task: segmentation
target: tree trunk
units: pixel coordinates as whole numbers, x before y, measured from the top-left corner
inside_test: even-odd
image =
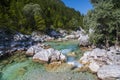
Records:
[[[106,37],[106,47],[108,50],[109,46],[109,37],[108,36],[109,34],[107,32]]]
[[[118,38],[119,37],[118,32],[118,24],[116,24],[116,36],[115,47],[117,47],[119,45]]]

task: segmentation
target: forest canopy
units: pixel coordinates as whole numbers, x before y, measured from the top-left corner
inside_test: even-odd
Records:
[[[0,0],[0,29],[6,29],[18,31],[24,33],[31,33],[31,32],[36,30],[37,31],[43,31],[43,33],[46,29],[51,28],[55,29],[59,28],[66,29],[71,29],[73,30],[79,27],[79,26],[83,26],[83,15],[78,11],[76,11],[72,8],[66,7],[64,3],[60,0]]]

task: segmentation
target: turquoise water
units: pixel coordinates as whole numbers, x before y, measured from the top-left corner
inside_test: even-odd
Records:
[[[52,46],[52,48],[59,50],[66,49],[71,49],[73,51],[77,49],[78,49],[78,41],[76,40],[72,40],[74,41],[67,41],[59,42],[55,41],[51,42],[46,42],[46,44],[48,44]]]
[[[43,65],[39,64],[40,63],[35,63],[31,60],[26,60],[26,61],[18,63],[13,63],[6,66],[2,71],[2,78],[0,80],[27,80],[28,75],[30,78],[31,74],[30,73],[37,71],[42,72],[46,70],[44,69]],[[34,75],[35,77],[35,74]]]
[[[55,75],[56,77],[59,76],[63,77],[62,76],[68,77],[67,74],[65,73],[63,74],[66,74],[66,76],[61,73],[58,75],[56,74],[58,73],[53,74],[55,73],[51,73],[54,75],[49,75],[51,74],[47,72],[45,68],[45,65],[38,63],[32,61],[32,59],[25,56],[25,52],[21,53],[23,52],[18,52],[16,53],[12,56],[3,60],[0,61],[0,80],[56,80],[54,77]],[[78,51],[79,54],[79,50],[78,43],[77,41],[67,41],[65,42],[46,42],[46,44],[48,44],[52,46],[54,48],[58,50],[67,50],[63,52],[67,53],[66,51],[70,52],[74,51]],[[80,80],[96,80],[94,76],[91,74],[89,73],[85,74],[87,73],[73,73],[75,74],[70,73],[69,76],[73,76],[74,78],[74,76],[79,77],[82,79]],[[73,78],[73,79],[70,80],[78,80],[78,78],[76,79]],[[46,76],[50,77],[50,79],[47,78]],[[87,75],[88,77],[85,76]],[[62,78],[58,79],[59,80]],[[77,76],[75,75],[77,74]]]
[[[66,55],[67,58],[67,62],[75,62],[75,64],[81,65],[77,63],[80,63],[76,61],[76,57],[72,56],[67,56],[67,54],[72,53],[70,52],[75,52],[78,58],[79,57],[80,59],[80,56],[78,55],[82,54],[80,50],[78,45],[78,41],[76,40],[73,40],[71,41],[56,42],[49,42],[45,43],[56,49],[60,51],[62,52],[60,53],[64,53],[62,54]],[[78,52],[77,53],[77,51],[78,51]]]

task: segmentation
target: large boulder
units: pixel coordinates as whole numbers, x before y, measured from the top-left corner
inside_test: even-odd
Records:
[[[98,71],[97,74],[100,79],[105,80],[118,80],[116,79],[120,80],[120,65],[104,65],[106,66],[102,66]]]
[[[74,35],[68,35],[64,38],[69,39],[75,39],[76,36]]]
[[[92,71],[91,72],[95,73],[99,70],[100,66],[95,62],[93,61],[89,64],[88,68]]]
[[[87,35],[80,35],[79,39],[78,37],[79,42],[79,46],[88,46],[90,44],[89,40],[89,36]]]
[[[44,41],[42,37],[43,35],[42,36],[40,32],[32,32],[31,37],[32,40],[36,42],[43,42]]]
[[[62,35],[63,36],[69,35],[66,33],[69,33],[65,30],[60,29],[59,31]]]
[[[107,56],[109,60],[109,64],[113,65],[111,64],[115,65],[114,64],[120,65],[120,52],[113,50],[111,50],[107,52]]]
[[[105,65],[120,65],[120,55],[119,54],[120,52],[115,51],[117,50],[112,50],[108,51],[103,49],[96,48],[96,49],[91,50],[93,51],[88,51],[84,53],[83,57],[80,58],[80,62],[85,65],[87,64],[89,69],[93,72],[97,72],[99,69],[100,68]]]
[[[93,51],[88,51],[84,53],[83,57],[81,57],[80,61],[84,64],[89,63],[87,62],[92,62],[93,60],[96,61],[94,60],[104,61],[103,57],[104,58],[106,59],[106,50],[97,48],[95,49],[91,50]]]
[[[49,62],[58,61],[62,61],[66,60],[66,57],[61,53],[57,50],[55,50],[51,48],[47,49],[44,49],[38,52],[33,56],[33,60],[35,61],[42,62]]]
[[[33,46],[32,46],[29,48],[28,49],[26,52],[27,57],[28,56],[32,56],[36,53],[37,53],[42,50],[44,49],[41,47],[45,46],[42,44],[38,44]]]

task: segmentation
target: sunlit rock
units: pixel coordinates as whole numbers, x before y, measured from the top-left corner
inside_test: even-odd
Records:
[[[90,44],[89,40],[89,36],[87,35],[79,35],[81,36],[77,39],[79,40],[79,45],[82,46],[88,46]]]
[[[56,61],[62,61],[66,60],[66,57],[61,53],[57,50],[55,50],[51,48],[47,49],[45,49],[38,52],[33,56],[33,60],[35,61],[39,61],[37,62],[41,61],[51,63],[49,62]]]
[[[89,65],[90,66],[88,66],[92,73],[93,72],[94,73],[98,71],[100,67],[96,62],[92,61]]]
[[[26,52],[27,57],[28,56],[32,56],[36,53],[37,53],[42,50],[44,49],[40,46],[44,46],[42,44],[38,44],[33,46],[31,46]]]
[[[103,49],[95,48],[97,49],[93,49],[92,51],[86,51],[83,56],[83,57],[80,58],[80,62],[85,65],[87,64],[88,68],[93,72],[97,72],[99,69],[100,68],[105,65],[120,65],[120,54],[119,56],[120,52],[116,51],[117,50],[112,50],[108,51]]]
[[[115,80],[120,79],[120,65],[106,65],[102,67],[98,70],[97,74],[100,79],[105,80]]]
[[[107,56],[109,59],[110,60],[106,62],[109,64],[115,64],[120,65],[120,52],[119,52],[115,50],[111,50],[107,52]]]

